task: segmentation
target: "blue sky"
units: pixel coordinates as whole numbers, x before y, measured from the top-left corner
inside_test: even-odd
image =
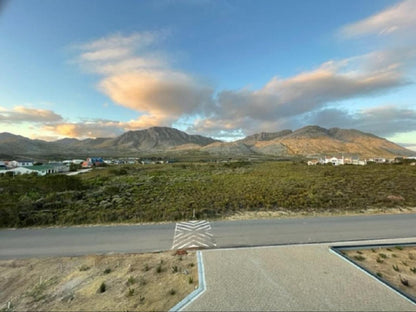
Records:
[[[125,131],[158,126],[172,126],[188,132],[230,140],[257,132],[299,128],[311,124],[327,127],[354,128],[382,136],[409,147],[416,148],[416,92],[415,81],[416,39],[412,32],[416,27],[416,1],[214,1],[208,0],[122,1],[40,1],[14,0],[4,2],[0,9],[0,132],[10,132],[33,138],[52,140],[64,137],[86,138],[119,135]]]

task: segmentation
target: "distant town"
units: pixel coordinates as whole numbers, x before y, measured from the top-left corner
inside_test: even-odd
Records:
[[[33,160],[0,160],[0,174],[16,175],[29,174],[34,174],[40,176],[44,176],[50,174],[61,174],[74,175],[90,171],[93,167],[101,167],[111,165],[140,164],[144,165],[151,164],[162,164],[172,162],[172,160],[130,158],[114,159],[106,160],[100,157],[89,157],[85,160],[81,159],[77,159],[58,161],[50,161],[46,163],[37,162]]]
[[[369,163],[385,164],[400,163],[405,160],[410,161],[410,165],[416,165],[416,162],[412,162],[411,160],[416,160],[416,157],[397,157],[389,159],[385,158],[372,158],[364,159],[349,157],[343,157],[345,156],[337,157],[332,156],[330,157],[324,156],[326,157],[314,159],[307,161],[307,165],[320,165],[331,164],[335,166],[342,165],[366,165]]]
[[[50,161],[46,163],[39,162],[32,160],[0,160],[0,175],[15,175],[32,174],[42,176],[53,174],[58,174],[75,175],[90,171],[92,168],[116,165],[130,165],[139,164],[143,165],[158,164],[164,164],[174,162],[174,160],[166,160],[159,158],[146,159],[138,158],[104,159],[101,157],[89,157],[86,159],[77,159],[58,161]],[[392,164],[405,162],[412,166],[416,166],[416,157],[397,157],[389,159],[385,158],[373,158],[363,159],[351,157],[337,156],[326,156],[309,159],[305,162],[310,166],[319,165],[331,165],[335,166],[346,165],[358,165],[363,166],[369,164]],[[227,160],[221,160],[221,162],[229,162],[234,160],[229,159]]]

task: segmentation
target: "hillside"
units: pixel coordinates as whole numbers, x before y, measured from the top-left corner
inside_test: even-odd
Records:
[[[287,130],[276,132],[264,132],[248,136],[243,139],[232,142],[223,142],[199,135],[190,135],[177,129],[165,127],[154,127],[147,129],[127,132],[115,138],[101,138],[80,140],[67,138],[52,142],[33,140],[20,136],[7,133],[0,133],[0,157],[7,158],[44,156],[48,155],[73,156],[91,155],[112,156],[138,155],[153,153],[184,153],[188,152],[224,156],[244,156],[255,155],[288,156],[319,156],[340,154],[364,157],[382,157],[391,158],[397,156],[410,156],[416,153],[389,141],[371,134],[352,129],[343,129],[335,128],[327,129],[316,126],[308,126],[295,131]]]
[[[382,157],[409,156],[416,153],[389,141],[371,134],[352,129],[343,129],[335,128],[327,129],[316,126],[308,126],[294,131],[287,130],[274,133],[269,133],[265,136],[260,134],[247,137],[240,141],[249,145],[251,150],[260,153],[279,156],[284,155],[322,156],[327,155],[338,154],[351,155],[363,157]],[[254,141],[253,138],[259,138]]]

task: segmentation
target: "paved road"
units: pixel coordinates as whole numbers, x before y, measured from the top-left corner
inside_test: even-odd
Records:
[[[324,217],[285,219],[211,222],[213,238],[216,242],[217,248],[302,243],[312,243],[370,239],[380,239],[410,237],[416,237],[416,214],[403,214],[399,215],[356,216],[348,217]],[[56,256],[119,252],[146,252],[172,249],[175,227],[174,223],[167,224],[145,225],[105,226],[34,229],[0,230],[0,259],[46,256]]]
[[[126,253],[146,252],[171,249],[172,243],[172,237],[175,227],[175,223],[169,224],[118,226],[69,227],[63,228],[29,229],[7,230],[0,230],[0,259],[33,257],[42,256],[71,256],[95,253],[128,252]]]

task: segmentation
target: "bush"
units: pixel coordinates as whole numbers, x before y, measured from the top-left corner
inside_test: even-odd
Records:
[[[103,282],[102,282],[98,290],[99,293],[104,293],[106,291],[107,287],[105,283]]]

